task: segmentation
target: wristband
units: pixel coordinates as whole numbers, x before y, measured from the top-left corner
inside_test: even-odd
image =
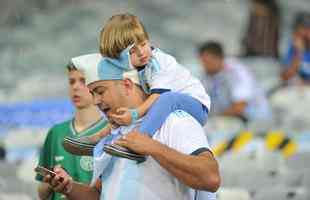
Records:
[[[137,110],[138,109],[130,109],[131,117],[131,123],[132,123],[136,122],[139,118],[139,114]]]

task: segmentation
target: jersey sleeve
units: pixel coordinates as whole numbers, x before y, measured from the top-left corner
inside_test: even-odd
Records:
[[[205,134],[202,126],[190,115],[184,111],[179,110],[170,114],[166,121],[162,127],[160,137],[162,137],[160,140],[170,147],[182,153],[190,155],[197,155],[205,151],[211,151],[207,138]]]
[[[51,159],[51,145],[52,130],[50,130],[47,135],[43,146],[40,151],[39,161],[38,162],[38,166],[48,167],[52,166]],[[42,175],[36,174],[35,179],[38,181],[42,181],[43,179]]]

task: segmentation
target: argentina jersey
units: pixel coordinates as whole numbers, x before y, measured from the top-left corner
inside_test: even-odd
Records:
[[[102,185],[101,196],[101,200],[125,200],[129,199],[140,200],[169,200],[173,199],[184,200],[214,200],[217,194],[204,191],[197,191],[180,182],[177,178],[172,175],[155,160],[150,156],[148,156],[147,160],[139,164],[135,161],[122,158],[118,158],[114,157],[105,170],[101,177]],[[161,128],[156,133],[152,138],[176,150],[185,154],[190,154],[200,149],[208,149],[209,145],[206,137],[200,124],[190,115],[180,110],[171,113]],[[187,135],[191,133],[191,137]]]

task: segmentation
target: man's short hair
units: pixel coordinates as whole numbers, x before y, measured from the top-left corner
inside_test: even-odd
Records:
[[[66,66],[66,70],[67,68],[68,72],[75,71],[77,70],[76,66],[71,62],[69,62]]]
[[[222,46],[219,42],[215,41],[209,41],[202,43],[198,48],[198,54],[200,55],[206,52],[217,56],[223,58],[224,56],[224,51]]]
[[[294,19],[294,21],[292,25],[293,30],[297,30],[300,27],[310,27],[310,13],[308,12],[302,11],[298,13],[297,13]]]

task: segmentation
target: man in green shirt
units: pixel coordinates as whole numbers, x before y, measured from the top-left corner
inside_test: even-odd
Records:
[[[75,138],[83,136],[88,136],[97,133],[105,128],[107,124],[107,120],[103,119],[101,113],[94,104],[92,96],[85,84],[85,80],[83,72],[77,70],[74,62],[85,61],[85,63],[94,63],[99,62],[100,57],[94,56],[87,56],[89,57],[82,56],[72,59],[70,64],[67,66],[69,83],[69,92],[70,98],[76,109],[76,111],[73,119],[64,122],[56,125],[49,130],[41,153],[38,165],[49,168],[53,168],[56,166],[60,166],[70,174],[74,180],[88,184],[92,177],[92,157],[86,156],[75,156],[67,152],[62,145],[64,137],[68,136]],[[38,190],[39,198],[43,200],[45,199],[56,200],[65,199],[65,196],[59,193],[54,192],[50,184],[42,182],[39,185]],[[43,181],[43,176],[37,175],[35,180]]]

